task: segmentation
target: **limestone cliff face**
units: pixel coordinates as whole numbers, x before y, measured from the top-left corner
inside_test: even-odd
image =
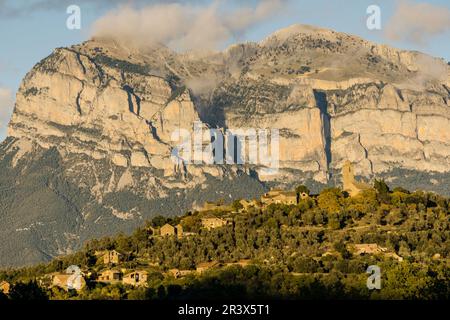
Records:
[[[279,128],[282,132],[280,160],[282,169],[287,169],[287,177],[281,169],[280,180],[294,180],[306,175],[319,182],[334,181],[333,173],[339,172],[346,158],[353,162],[358,175],[372,177],[400,169],[447,174],[450,170],[449,145],[450,68],[446,62],[417,52],[409,52],[374,44],[353,36],[307,26],[293,26],[276,33],[260,43],[231,47],[227,53],[240,63],[241,73],[224,81],[224,86],[214,90],[208,106],[223,117],[222,123],[232,127],[244,125]]]
[[[15,110],[9,125],[8,138],[0,147],[0,190],[2,215],[0,225],[13,226],[0,231],[13,250],[0,247],[0,257],[14,257],[16,239],[20,235],[26,248],[36,253],[28,262],[41,261],[76,248],[86,239],[132,228],[154,214],[176,214],[206,200],[257,196],[269,186],[306,183],[313,186],[340,183],[339,171],[347,159],[353,163],[355,174],[369,178],[379,175],[394,184],[448,192],[450,163],[450,67],[446,62],[420,53],[404,51],[371,43],[354,36],[308,26],[293,26],[275,33],[261,42],[235,45],[222,52],[204,55],[179,54],[162,47],[145,50],[135,50],[108,39],[96,39],[68,48],[59,48],[36,65],[25,77],[17,94]],[[279,153],[280,170],[274,175],[266,175],[262,164],[242,165],[216,165],[175,163],[170,157],[179,142],[172,140],[174,131],[181,128],[192,134],[196,124],[203,128],[234,129],[278,129],[280,134]],[[15,264],[22,264],[25,257],[16,259]],[[17,202],[17,194],[23,194],[23,200]],[[36,212],[31,221],[28,216],[30,211]],[[55,237],[53,225],[60,233]],[[63,210],[68,216],[57,216]]]
[[[40,63],[25,78],[17,95],[17,103],[9,128],[9,136],[13,137],[29,139],[45,148],[57,146],[58,150],[68,153],[83,153],[95,159],[107,159],[117,166],[136,166],[147,167],[151,165],[159,169],[165,169],[164,164],[169,151],[166,141],[152,134],[153,126],[152,120],[158,120],[157,126],[168,120],[163,117],[171,112],[172,119],[181,118],[185,121],[194,121],[196,114],[188,95],[181,93],[169,100],[173,91],[167,81],[157,76],[146,76],[136,73],[131,77],[123,72],[97,63],[89,57],[69,49],[57,49],[51,56]]]
[[[166,176],[176,175],[180,170],[189,171],[196,176],[204,174],[202,168],[175,168],[169,156],[176,145],[170,137],[177,128],[192,131],[194,122],[203,121],[205,127],[235,128],[275,128],[280,130],[280,171],[278,176],[259,176],[262,180],[297,181],[301,175],[326,184],[334,170],[339,170],[346,158],[355,163],[357,174],[368,176],[398,168],[426,171],[449,172],[449,67],[445,62],[419,53],[403,51],[374,44],[353,36],[308,26],[293,26],[275,33],[260,43],[231,46],[226,52],[200,57],[176,54],[162,47],[145,52],[132,50],[110,40],[95,40],[70,48],[61,48],[38,64],[25,78],[17,95],[17,103],[9,128],[9,136],[30,140],[45,148],[56,146],[61,152],[86,154],[94,159],[105,159],[120,167],[150,167],[165,171]],[[261,168],[254,166],[258,173]]]
[[[385,172],[397,168],[403,168],[422,171],[437,172],[448,172],[450,167],[449,149],[449,115],[450,107],[448,97],[448,91],[442,86],[439,91],[426,91],[422,92],[400,89],[390,84],[380,85],[371,84],[363,86],[355,86],[351,90],[333,92],[328,95],[332,128],[331,132],[333,157],[331,167],[337,167],[346,159],[359,164],[358,173],[364,175],[364,172],[375,173]]]

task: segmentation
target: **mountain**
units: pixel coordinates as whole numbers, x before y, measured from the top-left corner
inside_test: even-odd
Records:
[[[85,240],[122,231],[127,232],[156,214],[178,215],[209,200],[257,197],[270,187],[306,184],[316,191],[325,185],[339,184],[341,168],[347,159],[354,164],[356,174],[367,179],[383,178],[392,185],[401,185],[410,189],[422,188],[449,195],[450,174],[450,67],[445,61],[417,52],[403,51],[369,42],[357,37],[311,26],[295,25],[271,35],[260,43],[235,44],[221,53],[177,53],[163,46],[135,50],[114,40],[97,38],[69,48],[59,48],[36,65],[25,77],[17,93],[15,109],[8,129],[8,138],[0,145],[0,265],[23,265],[49,260],[55,256],[76,251]],[[198,128],[219,130],[279,129],[279,169],[274,175],[260,162],[242,164],[213,164],[173,161],[173,153],[181,145],[172,138],[179,128],[194,136]],[[267,139],[266,146],[274,146],[275,140]],[[200,143],[207,145],[209,136]]]

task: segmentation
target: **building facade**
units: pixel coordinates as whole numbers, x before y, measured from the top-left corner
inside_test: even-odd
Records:
[[[109,283],[116,283],[122,281],[122,272],[118,270],[104,270],[99,276],[97,280],[98,282]]]
[[[176,236],[180,239],[183,235],[183,227],[179,224],[175,226],[173,226],[169,224],[166,224],[160,228],[160,235],[163,236]]]
[[[126,284],[134,286],[147,286],[148,274],[146,271],[135,271],[133,272],[128,274],[123,277],[123,283]]]
[[[227,221],[223,219],[215,217],[211,217],[207,218],[203,218],[201,221],[203,227],[209,230],[212,229],[218,228],[226,225],[227,223]]]

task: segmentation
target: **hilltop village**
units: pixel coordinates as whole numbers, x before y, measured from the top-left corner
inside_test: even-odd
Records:
[[[412,193],[399,187],[392,192],[383,181],[376,180],[373,186],[355,180],[352,164],[348,162],[342,168],[343,187],[326,189],[317,195],[312,195],[306,186],[298,186],[296,190],[288,191],[275,189],[267,192],[258,199],[246,199],[236,200],[231,204],[207,202],[200,208],[176,218],[155,217],[131,236],[120,235],[115,238],[108,238],[90,241],[82,251],[73,255],[56,259],[49,264],[16,271],[7,270],[0,274],[0,292],[7,296],[12,295],[19,281],[33,281],[37,287],[47,290],[53,298],[62,299],[73,297],[73,293],[68,296],[63,293],[76,292],[83,296],[87,292],[104,292],[105,288],[118,288],[132,297],[132,292],[159,291],[158,295],[170,294],[166,286],[187,287],[187,283],[229,270],[250,270],[254,268],[268,268],[284,274],[284,279],[310,277],[324,281],[336,270],[356,279],[352,286],[364,284],[366,266],[376,263],[387,263],[388,268],[397,268],[405,263],[418,263],[423,266],[425,262],[432,261],[440,267],[449,265],[449,200],[436,195],[419,192]]]
[[[231,205],[224,205],[220,203],[206,202],[203,207],[196,212],[201,218],[201,227],[206,230],[210,230],[220,228],[233,223],[233,219],[230,214],[235,213],[242,213],[251,208],[263,209],[272,204],[279,204],[294,205],[298,204],[299,199],[306,199],[310,197],[309,193],[305,191],[298,193],[294,191],[272,190],[263,195],[259,200],[240,200]],[[86,277],[93,281],[105,284],[116,284],[120,283],[132,286],[147,286],[148,274],[147,270],[133,270],[122,267],[128,259],[126,251],[122,253],[115,250],[95,251],[95,257],[98,265],[100,265],[102,270],[94,276],[92,272],[88,269],[83,270],[78,277],[80,283],[74,290],[82,290],[86,285]],[[161,238],[172,237],[180,239],[184,237],[195,237],[199,233],[183,231],[183,218],[178,224],[174,225],[167,223],[159,227],[148,226],[146,229],[150,238]],[[235,262],[223,263],[216,261],[212,261],[200,263],[192,270],[168,269],[164,275],[179,278],[194,273],[200,274],[207,270],[224,266],[238,265],[243,266],[248,266],[251,262],[249,259]],[[73,273],[61,272],[54,272],[43,276],[38,279],[39,284],[48,288],[57,287],[67,291],[70,289],[71,279],[75,279]],[[0,282],[0,289],[3,293],[8,294],[11,284],[6,281]],[[159,263],[145,261],[145,263],[153,267],[158,267]],[[372,252],[377,252],[377,248]],[[360,252],[363,253],[364,249]]]

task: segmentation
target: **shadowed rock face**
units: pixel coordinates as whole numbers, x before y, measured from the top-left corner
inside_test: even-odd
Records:
[[[8,137],[1,145],[0,160],[2,171],[0,178],[1,232],[0,265],[34,263],[78,248],[83,241],[92,237],[129,230],[155,214],[177,215],[203,201],[258,196],[269,186],[283,184],[288,186],[307,181],[315,186],[339,182],[338,173],[347,159],[354,164],[356,174],[368,178],[378,176],[413,189],[418,186],[446,193],[450,168],[450,67],[443,61],[415,52],[402,51],[374,44],[353,36],[308,26],[292,26],[270,36],[262,42],[234,45],[225,51],[201,56],[175,53],[163,47],[146,50],[134,50],[105,39],[95,39],[70,48],[59,48],[36,65],[25,77],[17,94],[15,110],[9,126]],[[171,161],[171,153],[178,143],[172,140],[172,135],[178,128],[193,133],[194,123],[202,123],[203,128],[238,129],[280,129],[279,170],[277,175],[265,175],[260,165],[195,165],[177,164]]]

